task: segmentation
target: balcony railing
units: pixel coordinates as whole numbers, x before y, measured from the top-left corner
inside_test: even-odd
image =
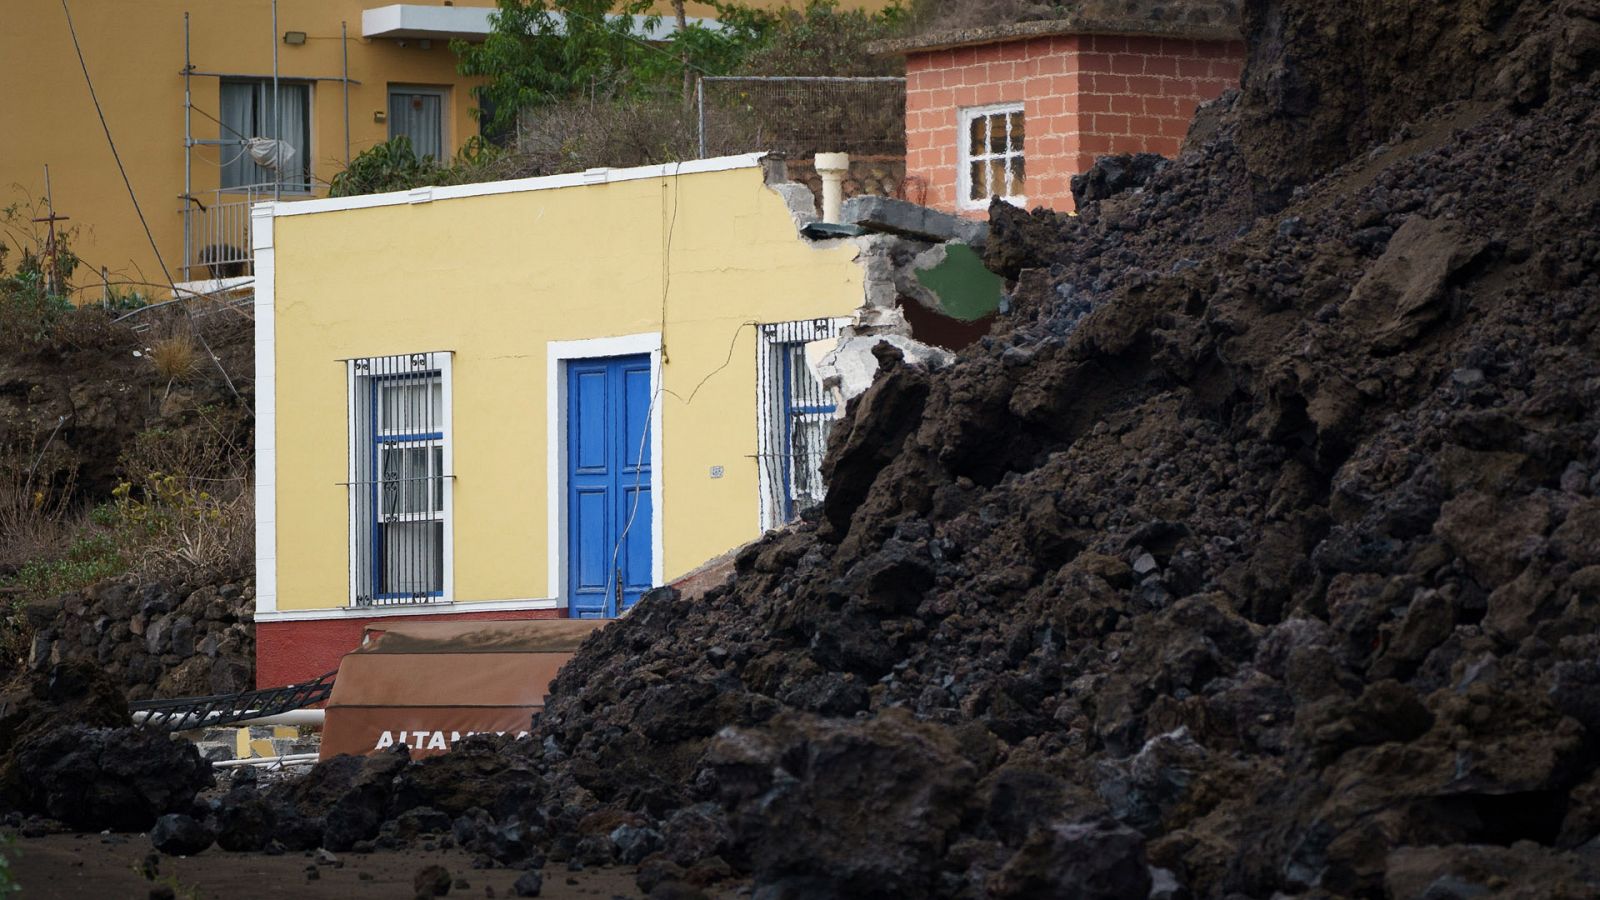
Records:
[[[208,200],[191,194],[183,211],[185,242],[182,281],[232,278],[253,274],[249,211],[254,203],[273,198],[274,184],[268,183],[243,186],[210,192]]]

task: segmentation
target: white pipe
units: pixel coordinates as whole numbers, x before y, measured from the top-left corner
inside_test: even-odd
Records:
[[[291,754],[273,757],[262,757],[226,760],[216,761],[212,763],[213,768],[230,768],[246,766],[292,765],[314,763],[318,761],[319,753],[314,753]]]
[[[325,709],[300,709],[269,716],[258,717],[226,723],[226,727],[243,727],[255,725],[267,726],[278,725],[322,729],[325,718]],[[214,712],[207,715],[204,720],[192,721],[195,717],[191,716],[180,720],[182,727],[176,730],[190,730],[206,726],[204,721],[222,717],[224,713]],[[137,711],[131,714],[134,725],[141,725],[152,717],[153,713],[146,711]]]
[[[822,181],[822,219],[823,223],[841,224],[843,180],[849,169],[849,154],[837,153],[817,153],[814,159],[814,165]]]

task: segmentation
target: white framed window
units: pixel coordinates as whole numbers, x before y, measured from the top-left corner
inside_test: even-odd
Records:
[[[388,89],[388,123],[389,137],[407,136],[417,157],[432,156],[435,160],[446,161],[445,119],[447,102],[446,89],[437,87],[397,85],[391,84]]]
[[[960,110],[959,201],[962,209],[985,209],[993,196],[1017,205],[1026,204],[1025,171],[1025,123],[1022,103],[1005,104]]]
[[[350,601],[354,606],[381,606],[441,602],[452,600],[453,538],[452,502],[453,458],[450,423],[450,353],[430,352],[348,360],[349,404]]]
[[[794,521],[804,509],[821,504],[827,492],[820,469],[831,429],[841,410],[837,399],[813,373],[814,362],[834,347],[841,328],[850,320],[826,318],[758,325],[758,457],[761,493],[760,516],[763,531]]]
[[[310,145],[311,131],[311,84],[280,81],[276,93],[271,79],[229,79],[221,81],[219,98],[220,138],[226,141],[241,141],[261,138],[281,141],[281,190],[308,193],[311,189]],[[224,191],[271,185],[277,181],[279,173],[258,163],[248,147],[224,144],[219,146],[221,158],[220,186]],[[268,149],[265,159],[275,158]]]

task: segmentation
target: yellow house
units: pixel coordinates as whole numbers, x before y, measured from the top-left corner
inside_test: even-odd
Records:
[[[153,252],[120,176],[87,88],[60,0],[3,0],[0,10],[7,48],[0,55],[0,84],[8,88],[0,110],[0,208],[16,201],[44,203],[47,165],[54,210],[80,231],[73,247],[85,264],[73,278],[78,300],[98,300],[105,280],[115,289],[165,293],[167,275],[180,284],[244,275],[249,269],[248,204],[263,199],[323,196],[329,180],[356,154],[397,134],[407,134],[420,151],[449,157],[478,131],[470,89],[475,81],[458,75],[451,39],[479,40],[489,32],[493,0],[465,0],[400,3],[363,0],[68,0],[72,23],[105,120],[161,257]],[[887,0],[858,0],[845,6],[883,8]],[[691,2],[690,15],[707,16],[712,8]],[[755,7],[782,6],[782,0],[757,0]]]
[[[145,0],[69,0],[72,21],[102,112],[161,256],[159,263],[143,231],[95,112],[60,0],[7,0],[0,8],[8,48],[0,56],[0,83],[9,87],[0,111],[0,189],[9,201],[45,198],[44,168],[48,165],[54,210],[80,229],[74,248],[86,264],[74,278],[79,300],[99,299],[102,267],[113,286],[165,293],[162,263],[178,283],[241,273],[248,268],[248,203],[264,198],[320,196],[349,158],[395,134],[408,134],[421,149],[449,156],[477,131],[468,80],[458,75],[448,33],[406,32],[419,13],[445,6],[386,5],[368,0]],[[260,165],[245,140],[281,140],[287,148],[277,169]],[[457,0],[453,19],[431,27],[447,27],[465,12],[485,21],[493,0]],[[257,141],[257,153],[274,162],[270,145]],[[282,111],[281,125],[272,121],[273,98]]]
[[[253,210],[257,339],[257,673],[261,685],[285,684],[331,670],[368,623],[388,617],[498,618],[615,615],[653,585],[662,585],[793,516],[795,506],[820,498],[820,453],[835,407],[806,360],[861,307],[866,282],[856,243],[801,238],[786,194],[771,185],[759,154],[657,166],[355,197],[261,203]]]

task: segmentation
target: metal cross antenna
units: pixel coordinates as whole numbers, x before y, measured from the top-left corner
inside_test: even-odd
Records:
[[[53,204],[53,197],[49,169],[49,165],[44,165],[45,193],[47,216],[30,219],[35,223],[47,223],[48,228],[44,252],[48,262],[46,273],[45,287],[47,293],[60,293],[60,272],[59,268],[57,236],[55,222],[60,221],[68,221],[69,217],[56,215]]]

